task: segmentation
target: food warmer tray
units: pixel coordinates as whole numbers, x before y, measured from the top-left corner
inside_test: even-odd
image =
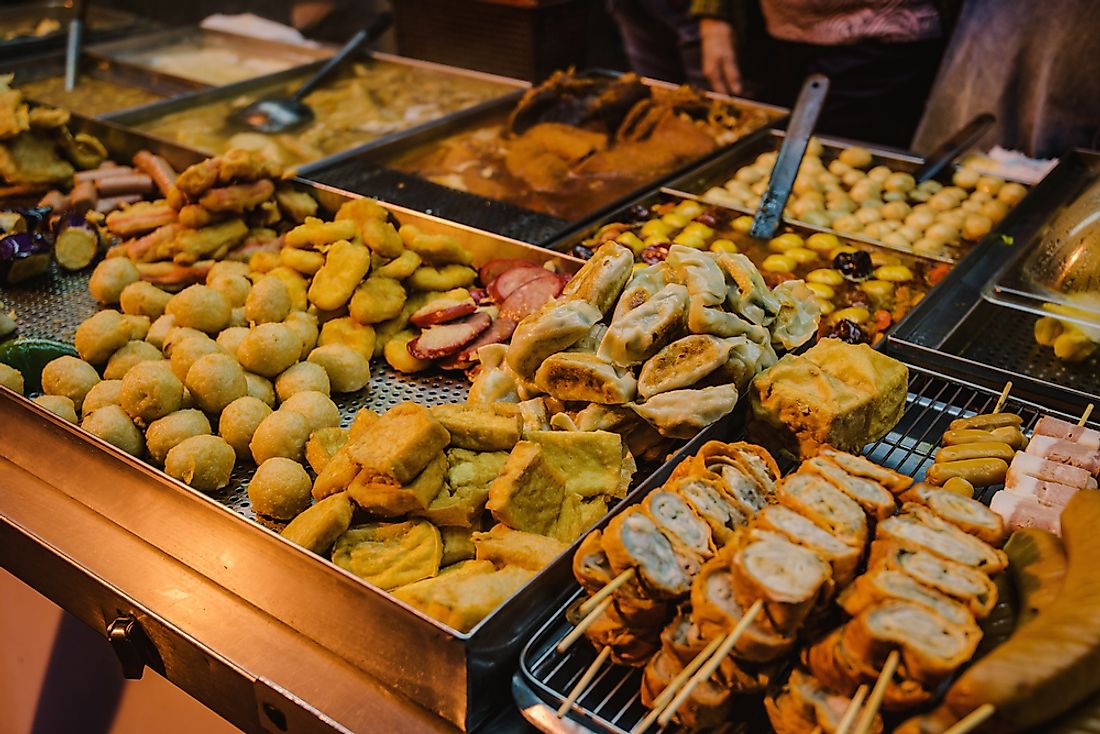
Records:
[[[459,634],[323,559],[296,546],[254,520],[245,489],[245,470],[236,471],[228,489],[209,495],[200,494],[9,391],[0,388],[0,421],[5,439],[0,445],[0,564],[98,631],[137,620],[140,640],[118,643],[142,664],[156,670],[244,730],[333,731],[474,730],[507,703],[507,684],[523,642],[559,603],[570,576],[571,548],[470,632]],[[96,310],[86,286],[89,272],[65,274],[55,269],[45,280],[0,290],[4,310],[15,307],[21,335],[71,340],[78,323]],[[337,399],[345,426],[362,406],[382,410],[407,399],[427,404],[464,400],[469,385],[464,378],[438,374],[402,376],[376,361],[368,394]],[[565,272],[581,266],[578,260],[387,204],[402,221],[457,237],[473,252],[476,260],[511,256],[558,263]],[[73,116],[72,128],[99,136],[120,161],[147,147],[181,168],[201,158],[193,152],[154,141],[112,124]],[[674,464],[667,462],[647,476],[642,470],[631,496],[665,481]],[[299,180],[300,185],[313,187],[326,208],[333,208],[352,195]],[[703,440],[702,433],[673,455],[694,452]]]
[[[741,145],[761,131],[754,132],[646,184],[637,190],[578,220],[572,221],[440,185],[415,175],[386,167],[381,161],[394,158],[416,147],[427,145],[501,117],[513,107],[521,95],[515,94],[489,103],[301,168],[302,174],[309,179],[366,195],[383,196],[395,203],[498,234],[542,246],[588,228],[593,222],[622,207],[624,203],[664,183],[677,179],[703,162]],[[739,108],[761,110],[772,116],[771,125],[784,125],[789,110],[737,97],[734,101]],[[643,77],[643,82],[653,87],[673,88],[677,85]],[[592,76],[617,77],[620,72],[597,69],[585,73]]]
[[[917,304],[906,321],[890,335],[890,350],[924,364],[949,365],[952,370],[996,388],[1011,379],[1015,388],[1068,412],[1078,414],[1088,401],[1100,403],[1100,358],[1095,356],[1076,364],[1061,362],[1050,348],[1036,344],[1033,334],[1037,313],[1011,306],[998,285],[1041,241],[1045,231],[1058,212],[1100,175],[1100,152],[1077,150],[1064,157],[1058,166],[1021,201],[977,249],[1004,254],[970,258],[954,269],[940,285],[939,297]]]
[[[20,3],[6,3],[7,7],[0,8],[0,34],[15,28],[33,27],[40,19],[55,19],[62,25],[58,30],[42,36],[27,35],[0,42],[0,60],[17,59],[33,54],[38,54],[63,47],[67,36],[68,24],[73,14],[73,4],[64,0],[47,0],[38,2]],[[90,43],[159,27],[154,22],[140,18],[129,13],[95,4],[88,9],[85,31],[85,41]]]
[[[639,700],[641,669],[606,664],[571,709],[567,719],[559,719],[555,712],[597,656],[591,645],[583,641],[562,654],[554,649],[572,628],[565,620],[565,610],[584,595],[579,585],[572,579],[565,591],[569,599],[534,633],[522,651],[519,669],[513,678],[513,695],[525,719],[547,734],[579,734],[584,731],[605,734],[629,734],[648,712]],[[886,437],[865,447],[863,454],[877,463],[920,480],[932,462],[941,436],[953,419],[989,412],[998,401],[1000,391],[910,364],[910,379],[905,411],[898,424]],[[1076,422],[1080,413],[1064,413],[1017,396],[1014,390],[1003,409],[1023,416],[1023,428],[1029,432],[1042,414],[1051,414]],[[706,429],[712,439],[730,441],[744,439],[743,422],[726,420]],[[597,527],[602,528],[629,504],[643,499],[638,492],[611,512]],[[987,504],[1000,486],[987,487],[976,497]],[[780,460],[780,468],[786,473],[794,468],[793,462]],[[1100,427],[1095,420],[1089,426]]]

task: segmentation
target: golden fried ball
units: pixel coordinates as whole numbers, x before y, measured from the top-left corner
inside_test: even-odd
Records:
[[[322,366],[328,374],[332,391],[339,393],[355,392],[368,385],[370,378],[369,362],[363,355],[351,348],[341,344],[329,344],[315,349],[309,354],[308,361]]]
[[[249,323],[256,324],[278,322],[283,321],[290,313],[292,304],[289,290],[282,280],[273,276],[265,276],[257,281],[253,286],[245,303],[245,315]]]
[[[250,270],[248,263],[230,260],[222,260],[213,264],[207,274],[206,280],[207,286],[213,280],[223,276],[235,276],[248,277]]]
[[[105,310],[97,313],[79,325],[75,334],[75,346],[81,358],[93,365],[105,364],[112,354],[130,341],[132,337],[131,326],[122,314],[114,310]]]
[[[171,331],[175,328],[175,320],[173,316],[165,314],[153,321],[147,334],[145,340],[154,346],[160,349],[165,349],[165,341]]]
[[[858,146],[854,146],[842,150],[838,156],[839,161],[853,168],[864,169],[870,166],[873,161],[872,155],[868,149]]]
[[[967,215],[962,226],[962,235],[965,239],[973,241],[979,240],[991,231],[993,223],[989,216],[979,213]]]
[[[223,488],[229,483],[236,457],[232,447],[221,438],[213,435],[197,435],[185,439],[168,451],[164,464],[166,473],[200,491],[212,492]]]
[[[235,357],[239,347],[244,338],[249,333],[249,328],[245,326],[232,326],[219,333],[216,339],[216,343],[223,348],[225,352]]]
[[[300,413],[288,410],[277,410],[263,420],[256,429],[249,445],[254,461],[259,464],[269,458],[279,456],[299,461],[303,458],[305,445],[309,437],[310,431],[309,421]]]
[[[266,378],[251,372],[246,371],[245,374],[248,387],[248,396],[254,397],[260,400],[269,406],[274,408],[276,404],[276,394],[272,382]]]
[[[1011,206],[1016,204],[1026,195],[1027,191],[1026,187],[1016,182],[1006,182],[1000,188],[996,195],[997,199]]]
[[[316,315],[303,311],[292,311],[283,322],[292,329],[301,341],[302,347],[298,358],[304,360],[316,345],[319,335],[318,319]]]
[[[146,442],[149,453],[156,462],[163,463],[169,451],[184,440],[193,436],[212,434],[211,426],[205,414],[196,409],[181,409],[151,423],[146,432]]]
[[[133,418],[141,421],[146,425],[181,408],[183,399],[183,384],[173,373],[169,365],[163,361],[151,361],[140,363],[131,368],[122,379],[120,398],[123,409]]]
[[[282,402],[279,410],[290,410],[301,414],[309,421],[310,432],[323,428],[339,426],[340,420],[340,412],[334,402],[325,394],[319,391],[308,390],[295,393]]]
[[[998,222],[1006,216],[1009,210],[1009,205],[1005,202],[999,199],[994,199],[983,204],[980,213],[990,218],[993,223]]]
[[[130,330],[130,337],[133,342],[135,340],[140,341],[145,339],[151,327],[151,321],[149,317],[140,315],[124,315],[123,317]]]
[[[972,169],[964,167],[960,167],[953,172],[952,181],[954,185],[966,189],[972,189],[976,187],[980,177],[979,173]]]
[[[233,448],[238,458],[243,460],[252,458],[249,446],[259,425],[273,412],[271,407],[258,398],[246,396],[231,402],[222,412],[219,419],[219,433]]]
[[[330,395],[331,389],[329,378],[325,368],[315,362],[307,362],[296,363],[279,375],[275,382],[275,390],[280,401],[286,401],[294,394],[306,391],[317,391],[327,396]]]
[[[122,408],[116,405],[106,405],[86,415],[81,423],[82,428],[105,441],[133,456],[141,456],[146,446],[141,432]]]
[[[104,379],[121,379],[135,364],[145,361],[156,361],[165,359],[162,352],[156,347],[145,341],[130,341],[111,356],[104,370]]]
[[[906,219],[912,211],[910,207],[905,201],[893,201],[884,204],[881,211],[883,218],[898,221],[902,221]]]
[[[896,172],[890,174],[883,183],[883,188],[887,191],[908,192],[914,189],[916,185],[915,179],[911,174],[903,172]]]
[[[248,321],[246,316],[244,306],[232,308],[230,320],[228,327],[248,327]]]
[[[192,365],[186,374],[185,385],[198,405],[203,411],[214,414],[219,413],[230,403],[247,394],[247,383],[244,371],[236,360],[232,356],[222,353],[215,353],[200,357]]]
[[[72,423],[77,423],[77,417],[73,401],[68,397],[56,395],[46,395],[45,394],[34,398],[33,401],[47,410]]]
[[[20,394],[24,394],[24,379],[20,371],[4,363],[0,363],[0,385]]]
[[[88,287],[92,295],[102,304],[111,305],[117,304],[124,289],[131,284],[140,280],[140,274],[135,264],[126,257],[116,257],[103,260],[94,270],[90,278]]]
[[[248,486],[248,495],[255,513],[282,520],[290,520],[305,510],[310,504],[311,492],[311,482],[308,474],[302,465],[287,458],[275,457],[266,460],[258,467]]]
[[[925,237],[915,241],[913,244],[913,251],[919,254],[929,256],[936,256],[943,255],[946,251],[946,244],[941,240]]]
[[[190,337],[178,342],[174,343],[170,352],[170,360],[172,371],[181,381],[185,381],[190,368],[199,358],[213,354],[224,354],[224,349],[212,339],[205,335]]]
[[[251,282],[246,277],[239,275],[223,275],[213,279],[207,279],[207,285],[222,294],[230,304],[232,308],[243,307],[252,288]]]
[[[89,390],[84,399],[82,408],[85,413],[89,413],[107,405],[121,405],[121,379],[106,379],[100,381]]]
[[[41,377],[43,392],[50,395],[58,395],[68,397],[73,403],[76,410],[81,411],[86,395],[100,380],[100,376],[92,365],[85,361],[71,356],[62,356],[50,361],[42,370]]]
[[[203,332],[187,327],[174,326],[166,335],[163,342],[162,348],[165,354],[170,357],[174,346],[190,338],[211,339],[208,335]]]
[[[192,285],[172,297],[166,307],[166,312],[175,316],[177,325],[192,328],[209,333],[216,333],[228,326],[231,314],[231,305],[224,295],[211,287],[203,285]]]
[[[163,315],[166,306],[172,295],[145,281],[137,281],[125,287],[120,295],[120,303],[123,314],[145,316],[151,319],[157,319]]]
[[[242,341],[237,352],[237,356],[243,366],[248,370],[269,378],[276,376],[298,361],[301,350],[301,342],[295,332],[289,327],[281,323],[263,323],[252,328]]]

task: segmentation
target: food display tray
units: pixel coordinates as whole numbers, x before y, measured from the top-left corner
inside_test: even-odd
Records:
[[[519,94],[499,99],[486,105],[410,130],[386,140],[302,168],[302,174],[310,179],[366,195],[381,196],[407,207],[430,212],[447,219],[541,246],[587,228],[628,201],[667,182],[675,180],[704,161],[723,154],[730,146],[723,147],[645,184],[635,191],[578,220],[572,221],[440,185],[415,175],[390,168],[383,163],[417,147],[427,146],[505,115],[519,99]],[[738,98],[731,101],[739,108],[763,110],[770,115],[772,125],[785,124],[786,109]],[[585,73],[592,76],[615,77],[619,72],[593,70]],[[649,86],[667,88],[675,86],[658,80],[642,79]],[[751,133],[729,145],[735,148],[758,133]]]
[[[983,251],[985,255],[966,258],[941,282],[937,299],[925,299],[890,336],[890,350],[920,363],[949,366],[951,370],[994,387],[1012,379],[1015,390],[1074,414],[1090,401],[1100,403],[1100,359],[1096,355],[1080,363],[1066,363],[1056,358],[1051,348],[1038,345],[1033,336],[1035,321],[1046,312],[1033,303],[1013,298],[1003,285],[1014,281],[1020,265],[1039,244],[1057,213],[1100,175],[1100,153],[1077,150],[1064,157],[1056,168],[1026,196],[972,254]]]
[[[604,665],[563,721],[554,714],[597,655],[590,644],[580,641],[563,654],[554,649],[572,628],[565,620],[565,611],[585,593],[574,580],[566,590],[568,599],[533,635],[522,651],[519,669],[513,679],[513,695],[523,715],[536,727],[549,734],[576,734],[586,731],[614,734],[628,734],[649,712],[640,702],[641,669],[615,665]],[[864,448],[863,454],[878,464],[921,480],[939,446],[940,437],[953,419],[992,411],[1001,392],[910,364],[910,379],[905,411],[898,423],[884,438]],[[1012,394],[1005,404],[1004,410],[1022,415],[1024,431],[1030,431],[1042,414],[1051,414],[1076,422],[1079,415],[1063,413]],[[710,428],[711,439],[729,441],[744,439],[742,423],[727,421]],[[987,487],[976,498],[988,503],[1000,486]],[[605,527],[610,518],[627,507],[625,501],[596,527]],[[784,474],[794,468],[793,462],[779,462]],[[639,502],[644,495],[637,494],[632,499]]]
[[[11,29],[32,27],[42,19],[53,19],[60,23],[60,29],[42,36],[20,36],[8,41],[0,41],[0,59],[17,59],[63,47],[67,36],[68,24],[73,16],[73,2],[64,0],[41,0],[36,2],[6,3],[0,10],[0,34]],[[90,42],[117,37],[123,34],[150,30],[158,26],[154,23],[125,12],[96,4],[88,9],[85,31],[85,41]]]

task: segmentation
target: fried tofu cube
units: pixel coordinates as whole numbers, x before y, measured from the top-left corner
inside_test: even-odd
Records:
[[[540,446],[547,462],[565,478],[565,491],[578,494],[583,498],[587,499],[599,496],[623,497],[621,483],[623,449],[621,437],[617,434],[605,431],[582,432],[578,431],[530,431],[527,436],[528,440]]]
[[[551,532],[558,515],[564,495],[565,479],[559,470],[550,463],[540,445],[529,441],[520,441],[513,449],[499,476],[490,485],[487,507],[496,519],[516,529],[545,535]]]
[[[333,494],[345,491],[360,471],[360,466],[351,458],[346,445],[338,450],[318,473],[312,490],[312,494],[315,500],[321,500]]]
[[[467,632],[535,575],[531,570],[510,566],[497,570],[489,561],[467,561],[453,571],[395,590],[393,595],[459,631]]]
[[[478,451],[510,451],[520,439],[521,423],[518,413],[510,417],[501,415],[482,406],[462,404],[448,404],[432,407],[431,412],[451,435],[451,446]]]
[[[349,428],[349,440],[354,440],[365,434],[381,417],[379,414],[372,410],[364,408],[358,411]]]
[[[348,441],[348,430],[340,427],[323,427],[312,432],[305,448],[305,455],[310,467],[319,475],[332,458]]]
[[[441,562],[442,567],[469,560],[474,559],[476,554],[476,549],[472,538],[473,532],[472,528],[452,526],[439,527],[443,543],[443,556]]]
[[[480,517],[488,497],[488,486],[497,478],[509,455],[504,452],[475,452],[463,449],[451,449],[446,452],[448,459],[447,478],[442,489],[431,502],[426,510],[413,512],[415,515],[424,517],[439,526],[455,526],[470,527]]]
[[[476,559],[492,561],[496,566],[515,566],[533,571],[539,571],[558,557],[566,550],[567,545],[553,538],[515,530],[503,524],[497,524],[490,531],[473,533],[472,542],[476,549]]]
[[[322,554],[332,547],[337,538],[348,530],[353,516],[353,505],[346,493],[342,492],[330,496],[310,507],[300,514],[282,531],[282,535],[293,542],[317,554]]]
[[[372,515],[389,518],[401,516],[413,511],[426,509],[443,488],[447,465],[446,456],[441,452],[407,485],[397,486],[383,478],[364,470],[357,475],[348,488],[347,493],[358,505]]]
[[[443,552],[442,540],[438,528],[423,519],[398,523],[380,523],[354,527],[342,534],[335,542],[332,559],[335,564],[383,589],[388,590],[434,576],[438,573]]]
[[[348,453],[368,474],[388,478],[396,485],[407,485],[415,477],[447,446],[450,440],[449,433],[432,415],[426,407],[406,401],[390,409],[376,422],[368,433],[350,442],[347,446]]]
[[[558,518],[551,533],[556,540],[567,544],[579,537],[607,513],[608,508],[606,500],[601,496],[588,500],[575,493],[567,492],[561,506]]]

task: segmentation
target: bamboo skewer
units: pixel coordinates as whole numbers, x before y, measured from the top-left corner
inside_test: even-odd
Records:
[[[591,683],[597,673],[609,658],[611,651],[611,646],[604,646],[597,657],[585,672],[558,709],[556,713],[559,719],[563,717],[570,709],[574,703]]]
[[[869,697],[867,704],[862,713],[854,730],[854,734],[868,734],[871,730],[876,715],[881,705],[887,688],[897,669],[900,660],[900,656],[897,650],[892,650],[888,656]]]
[[[967,734],[975,729],[983,723],[995,713],[995,706],[990,703],[986,703],[973,710],[972,712],[945,731],[944,734]]]
[[[993,413],[1000,413],[1013,386],[1012,381],[1007,381],[992,412]]]
[[[1085,426],[1094,409],[1094,404],[1090,402],[1085,409],[1077,424],[1079,426]]]
[[[586,615],[619,588],[632,579],[635,574],[635,570],[629,567],[579,606],[579,610],[582,614]]]
[[[758,599],[748,609],[731,632],[727,635],[713,656],[697,671],[680,691],[665,710],[658,718],[658,724],[665,727],[698,685],[710,678],[730,652],[743,633],[759,614],[763,607],[763,600]]]
[[[861,684],[857,690],[844,714],[841,719],[834,734],[847,734],[855,720],[869,691],[869,687],[865,684]]]
[[[653,724],[686,681],[711,657],[722,643],[723,637],[716,637],[710,641],[702,651],[670,681],[669,685],[657,696],[649,713],[631,730],[631,734],[639,734]]]
[[[574,628],[556,647],[557,653],[564,653],[579,639],[583,636],[585,632],[610,606],[613,600],[610,598],[606,598],[588,615],[577,624]]]

